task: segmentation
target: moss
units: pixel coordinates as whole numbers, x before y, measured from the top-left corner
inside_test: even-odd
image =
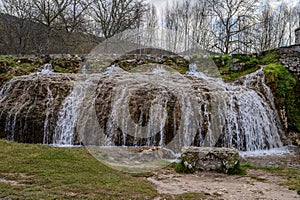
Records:
[[[54,66],[54,70],[55,72],[64,73],[68,71],[69,70],[65,70],[67,69],[61,67],[57,65]]]
[[[223,72],[222,78],[226,79],[224,80],[234,81],[238,79],[240,77],[254,72],[258,70],[259,68],[259,66],[256,66],[245,70],[241,70],[236,72],[225,73],[225,75]]]
[[[272,52],[270,53],[269,53],[264,56],[260,59],[260,64],[265,65],[271,64],[273,63],[277,63],[278,59],[276,54]]]
[[[276,103],[279,108],[285,108],[286,110],[288,122],[288,130],[293,131],[300,132],[300,99],[299,101],[300,95],[299,90],[300,84],[296,77],[291,73],[282,65],[278,63],[274,63],[267,65],[264,69],[266,76],[266,81],[267,85],[271,88],[276,100]]]
[[[297,80],[283,65],[276,63],[275,63],[267,65],[264,69],[264,73],[265,72],[268,78],[267,80],[267,84],[274,83],[276,87],[276,92],[281,96],[279,97],[283,97],[285,96],[287,91],[291,91],[295,86],[297,82]]]
[[[259,69],[260,62],[258,58],[254,55],[235,55],[234,58],[230,55],[222,55],[220,56],[213,56],[211,57],[217,66],[221,74],[223,79],[230,81],[234,81],[240,77],[253,72]],[[241,69],[233,71],[232,69],[232,65],[235,64],[241,64],[239,63],[243,63],[243,67]]]
[[[183,161],[181,160],[177,163],[178,162],[173,162],[171,165],[172,169],[173,167],[177,173],[193,173],[193,171],[184,165]]]
[[[246,169],[242,164],[241,166],[240,161],[237,161],[237,162],[233,167],[227,168],[224,166],[223,166],[217,170],[217,172],[222,173],[224,173],[230,175],[244,175],[248,174],[246,173]]]

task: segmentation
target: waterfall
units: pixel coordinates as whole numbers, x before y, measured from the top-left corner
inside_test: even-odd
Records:
[[[175,151],[179,151],[180,147],[188,145],[205,146],[218,146],[235,147],[243,151],[251,151],[269,149],[281,147],[281,124],[273,100],[272,94],[264,82],[264,74],[261,70],[245,76],[232,84],[223,82],[221,79],[208,77],[192,68],[186,77],[192,77],[192,81],[160,68],[153,69],[153,73],[135,74],[124,72],[114,65],[112,68],[104,71],[99,77],[109,79],[108,83],[113,82],[109,87],[113,95],[110,97],[109,110],[104,105],[99,105],[105,116],[106,121],[96,114],[99,120],[104,122],[103,128],[104,140],[100,143],[105,146],[117,145],[126,146],[138,146],[142,145],[166,147]],[[87,83],[82,81],[82,84],[76,84],[73,90],[63,103],[55,131],[55,144],[70,145],[74,143],[73,139],[76,132],[76,122],[83,101],[96,106],[100,94],[106,95],[107,86],[94,86],[94,95],[87,95],[85,91]],[[176,105],[170,108],[170,101],[176,97]],[[172,128],[166,128],[167,124],[172,124]]]
[[[62,103],[62,107],[60,111],[54,132],[53,139],[53,144],[55,145],[70,146],[75,144],[79,144],[83,141],[78,134],[76,139],[75,137],[77,132],[78,121],[81,111],[87,107],[83,105],[91,103],[90,101],[94,99],[93,97],[94,95],[90,92],[94,92],[96,84],[92,80],[99,80],[92,76],[88,77],[84,76],[78,77],[76,81],[73,81],[73,89],[69,95],[65,99]]]
[[[265,77],[262,69],[243,77],[232,83],[225,83],[222,79],[209,77],[202,73],[197,71],[195,65],[190,65],[190,71],[185,75],[170,71],[163,65],[159,65],[150,71],[135,73],[129,73],[114,65],[97,74],[82,74],[76,75],[52,73],[50,65],[46,65],[41,72],[15,78],[3,86],[0,92],[1,123],[0,128],[4,134],[0,135],[8,139],[27,142],[38,142],[48,144],[63,145],[86,144],[108,146],[155,146],[169,149],[177,153],[184,146],[214,146],[235,147],[242,151],[251,151],[272,149],[283,146],[281,140],[284,136],[281,123],[274,102],[274,97],[264,81]]]
[[[49,63],[47,63],[43,65],[42,68],[41,72],[39,73],[44,74],[50,74],[54,72],[52,65]]]

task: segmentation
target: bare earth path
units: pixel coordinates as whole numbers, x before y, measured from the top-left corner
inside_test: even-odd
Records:
[[[216,199],[216,195],[220,199],[240,200],[245,199],[265,199],[269,200],[278,199],[286,200],[293,199],[300,199],[300,197],[295,191],[289,190],[278,185],[279,177],[275,177],[263,171],[257,170],[249,170],[247,176],[230,176],[223,174],[204,172],[197,174],[186,174],[184,175],[175,173],[170,170],[164,170],[157,173],[155,176],[147,178],[153,185],[154,188],[161,194],[182,194],[188,192],[205,193],[208,199]]]
[[[284,183],[288,177],[277,176],[264,170],[259,170],[247,169],[247,176],[228,175],[210,172],[203,172],[195,174],[176,174],[173,169],[164,169],[155,173],[155,175],[147,179],[160,194],[181,194],[189,192],[196,193],[205,193],[207,198],[207,199],[250,200],[256,199],[277,200],[287,200],[300,199],[300,197],[295,190],[291,190],[278,184]],[[249,158],[243,161],[258,166],[276,166],[291,167],[300,170],[300,155],[284,156]]]

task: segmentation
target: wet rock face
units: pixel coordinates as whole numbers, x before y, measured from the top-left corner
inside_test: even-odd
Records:
[[[182,153],[181,158],[183,162],[183,163],[189,170],[193,172],[196,171],[215,171],[227,173],[228,171],[229,170],[235,168],[239,161],[239,153],[236,149],[232,148],[228,148],[198,147],[190,146],[192,147],[185,147],[182,149]]]
[[[146,84],[138,85],[137,89],[133,86],[129,86],[132,90],[132,91],[124,89],[125,95],[118,96],[116,89],[120,87],[117,82],[116,79],[124,80],[129,77],[118,75],[109,78],[105,77],[101,78],[97,87],[97,96],[95,100],[95,109],[99,124],[107,136],[112,138],[113,145],[121,146],[122,145],[131,146],[135,145],[139,146],[152,145],[156,146],[168,144],[174,137],[180,125],[181,115],[181,107],[178,99],[169,88],[155,87]],[[159,111],[165,110],[167,112],[165,123],[155,131],[151,132],[148,127],[158,122],[150,116],[156,115],[161,113],[153,113],[152,106],[159,106]],[[136,135],[136,129],[148,132],[147,136],[144,132],[139,136]],[[137,125],[137,129],[133,127]],[[135,135],[131,133],[135,131]]]
[[[0,96],[0,138],[4,138],[20,142],[29,143],[52,143],[52,136],[59,111],[61,107],[61,103],[69,93],[72,88],[71,80],[74,79],[74,76],[63,74],[53,74],[49,75],[33,74],[29,76],[21,76],[13,79],[4,86],[1,91]]]

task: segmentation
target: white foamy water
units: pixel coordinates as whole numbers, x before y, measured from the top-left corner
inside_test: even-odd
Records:
[[[182,146],[210,146],[221,145],[227,147],[235,147],[241,151],[250,152],[279,148],[283,146],[279,136],[282,132],[279,118],[273,102],[273,97],[269,89],[264,83],[264,75],[261,70],[243,77],[240,82],[231,84],[223,82],[221,79],[209,77],[198,71],[191,65],[189,75],[192,80],[175,73],[164,73],[160,68],[151,73],[129,73],[122,70],[117,66],[111,66],[101,74],[95,75],[100,79],[111,79],[114,86],[112,90],[111,109],[110,113],[105,113],[108,117],[105,130],[101,131],[102,136],[93,136],[93,142],[106,146],[116,144],[126,146],[130,140],[133,145],[140,145],[141,139],[145,138],[145,145],[150,146],[156,145],[168,148],[178,154]],[[90,82],[85,80],[76,82],[73,90],[63,103],[59,118],[55,129],[54,144],[61,145],[73,145],[75,137],[78,133],[76,125],[81,109],[85,108],[82,103],[95,106],[96,96],[102,92],[100,85],[89,86]],[[146,125],[142,125],[142,118],[137,122],[132,120],[129,107],[132,95],[136,95],[136,91],[153,90],[157,92],[155,96],[150,102],[149,118]],[[172,95],[176,98],[180,106],[180,117],[173,133],[166,133],[164,128],[168,117],[167,105]],[[167,134],[174,134],[172,140],[166,143],[165,138]],[[102,138],[103,141],[95,141],[95,138]],[[85,75],[89,81],[90,75]],[[139,116],[143,116],[142,109]],[[121,135],[116,134],[121,131]]]
[[[290,155],[295,153],[287,146],[285,146],[283,147],[277,148],[264,150],[248,151],[240,151],[239,153],[241,157],[261,157],[265,156],[282,155]]]

